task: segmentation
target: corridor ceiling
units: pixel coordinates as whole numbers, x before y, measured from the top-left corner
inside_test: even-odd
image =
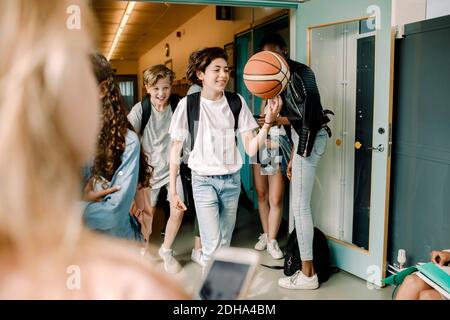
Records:
[[[147,2],[137,2],[135,7],[121,36],[118,44],[111,59],[136,59],[146,52],[170,34],[178,30],[176,29],[207,6],[201,5],[171,4]],[[106,56],[109,51],[123,15],[126,9],[128,1],[100,0],[91,0],[91,5],[97,18],[99,26],[99,38],[98,49]]]

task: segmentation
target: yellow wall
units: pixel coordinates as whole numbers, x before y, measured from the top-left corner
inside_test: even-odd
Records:
[[[138,60],[111,60],[110,62],[113,68],[117,70],[115,74],[122,75],[133,75],[138,74],[139,70],[138,65]]]
[[[167,60],[172,59],[172,69],[176,75],[176,79],[182,79],[185,75],[186,67],[188,58],[191,52],[197,48],[208,46],[223,46],[224,43],[232,42],[234,38],[233,21],[217,21],[215,18],[215,6],[208,6],[198,14],[177,29],[185,33],[178,39],[175,31],[164,39],[139,59],[139,77],[141,86],[142,71],[148,67],[160,63],[164,64]],[[170,46],[170,57],[165,57],[165,45],[167,42]]]
[[[138,75],[139,87],[143,88],[142,75],[143,71],[148,67],[157,64],[162,64],[171,59],[172,61],[172,69],[175,73],[176,79],[181,79],[186,77],[186,70],[188,58],[191,52],[201,47],[216,46],[222,47],[226,44],[234,41],[234,35],[251,27],[252,23],[254,24],[270,16],[279,14],[283,10],[268,8],[234,8],[234,13],[235,19],[232,21],[224,21],[216,20],[216,15],[215,6],[208,6],[192,18],[138,59]],[[167,42],[170,47],[170,53],[169,57],[165,57],[165,45]],[[181,37],[177,39],[176,31],[182,31]]]

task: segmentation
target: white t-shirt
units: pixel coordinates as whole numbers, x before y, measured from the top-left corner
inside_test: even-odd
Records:
[[[189,156],[188,165],[193,171],[199,175],[220,175],[231,174],[239,171],[242,166],[242,159],[239,151],[236,145],[234,129],[234,117],[224,94],[220,99],[214,101],[201,97],[198,129],[194,147]],[[187,139],[189,135],[187,113],[187,98],[185,97],[180,102],[172,117],[169,132],[173,140],[182,141],[185,143],[185,147],[190,145],[190,139]],[[255,120],[244,99],[240,96],[242,104],[242,108],[239,115],[237,134],[258,128],[258,125]]]

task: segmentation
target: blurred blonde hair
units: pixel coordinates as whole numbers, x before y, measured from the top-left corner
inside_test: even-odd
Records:
[[[80,208],[76,208],[77,199],[80,199],[80,174],[81,156],[72,145],[60,121],[64,103],[64,92],[72,89],[65,87],[61,78],[67,64],[71,63],[71,57],[82,54],[88,54],[92,47],[92,41],[86,30],[92,30],[93,20],[83,1],[39,0],[1,0],[0,5],[0,182],[0,259],[6,252],[13,253],[18,260],[29,259],[37,252],[37,248],[58,245],[62,253],[70,254],[81,230]],[[70,30],[65,26],[69,15],[66,10],[74,3],[81,9],[82,26],[80,30]]]
[[[67,119],[67,110],[79,101],[69,103],[68,94],[83,93],[84,87],[72,88],[66,83],[68,70],[75,70],[73,77],[79,77],[76,66],[83,54],[88,62],[94,44],[89,34],[96,33],[92,14],[84,2],[75,0],[0,0],[0,9],[0,298],[138,298],[177,298],[186,296],[163,276],[156,276],[140,258],[138,248],[127,243],[95,234],[82,227],[81,188],[81,167],[86,156],[73,138],[61,119]],[[83,287],[81,291],[67,289],[68,267],[73,264],[83,268]],[[70,30],[66,25],[72,4],[81,8],[81,29]]]

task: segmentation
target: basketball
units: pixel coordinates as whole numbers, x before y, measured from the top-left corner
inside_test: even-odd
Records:
[[[287,84],[290,76],[289,67],[285,59],[279,54],[269,51],[262,51],[255,54],[249,59],[244,68],[244,82],[248,90],[254,95],[264,99],[271,99],[283,91]]]

